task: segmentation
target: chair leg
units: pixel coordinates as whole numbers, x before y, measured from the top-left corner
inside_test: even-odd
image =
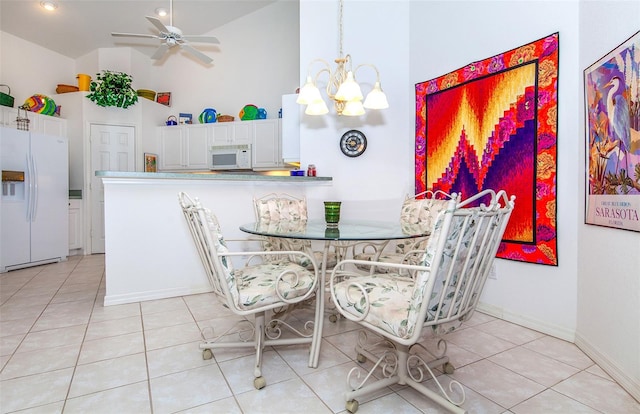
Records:
[[[307,321],[302,328],[297,328],[287,322],[290,312],[298,306],[288,306],[284,309],[277,309],[267,320],[267,312],[263,311],[255,314],[253,322],[243,319],[240,323],[211,339],[199,344],[203,352],[203,359],[210,359],[214,356],[212,350],[219,349],[255,348],[254,387],[259,390],[266,386],[266,381],[262,375],[262,367],[264,348],[268,346],[314,344],[319,348],[319,338],[310,333],[312,325],[318,321],[318,314],[317,307],[314,316],[314,321]],[[294,337],[282,337],[284,330],[294,334]],[[205,331],[210,330],[213,334],[213,328],[206,328],[201,332],[205,338]],[[238,340],[228,341],[233,336]],[[248,324],[249,326],[241,326],[241,324]],[[311,358],[314,355],[312,351]]]
[[[265,337],[265,313],[262,312],[255,315],[255,339],[256,361],[254,369],[254,387],[257,389],[263,389],[266,385],[266,380],[262,376],[261,371]]]
[[[447,357],[443,354],[436,356],[432,353],[427,351],[429,355],[436,358],[426,361],[416,353],[411,353],[413,347],[392,343],[382,338],[371,341],[367,338],[367,332],[361,330],[356,347],[358,355],[358,362],[364,362],[368,359],[374,362],[374,366],[362,380],[362,369],[358,367],[351,370],[348,375],[347,381],[352,390],[345,393],[346,409],[351,413],[355,413],[358,408],[357,397],[368,394],[394,384],[407,385],[433,401],[449,411],[458,414],[465,414],[466,410],[460,407],[465,401],[464,390],[459,382],[452,380],[449,386],[451,392],[455,386],[462,396],[461,400],[455,401],[447,393],[431,368],[450,365]],[[441,394],[433,391],[421,383],[429,378],[434,380],[439,389]],[[384,378],[369,384],[365,384],[379,367]],[[422,345],[416,348],[426,350]]]

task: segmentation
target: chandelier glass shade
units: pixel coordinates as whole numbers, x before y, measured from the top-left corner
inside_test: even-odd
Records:
[[[329,78],[326,87],[326,93],[329,98],[334,101],[334,107],[338,115],[357,116],[365,114],[365,109],[384,109],[389,107],[388,101],[381,87],[379,70],[373,65],[368,63],[358,65],[353,71],[351,58],[349,54],[343,55],[342,49],[343,37],[343,27],[342,20],[343,0],[340,0],[339,19],[340,57],[335,59],[336,67],[332,70],[330,64],[322,59],[315,59],[309,65],[305,83],[301,88],[296,102],[306,106],[305,115],[323,115],[329,112],[328,107],[322,96],[317,84],[321,75],[326,72]],[[360,86],[356,80],[356,74],[362,67],[370,67],[375,71],[376,79],[373,89],[367,95],[365,100]],[[323,66],[312,78],[311,73],[312,65],[320,62]]]

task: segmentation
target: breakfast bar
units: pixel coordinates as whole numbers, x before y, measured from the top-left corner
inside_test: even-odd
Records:
[[[172,297],[207,292],[211,290],[178,203],[178,192],[183,191],[200,200],[217,215],[227,239],[243,239],[247,237],[239,229],[241,224],[254,220],[253,201],[254,195],[285,192],[293,195],[308,197],[310,214],[320,215],[322,200],[331,197],[333,189],[331,177],[312,177],[284,175],[280,172],[269,173],[255,172],[216,173],[212,172],[184,173],[160,173],[96,171],[96,176],[102,179],[104,187],[105,254],[106,282],[105,306]]]

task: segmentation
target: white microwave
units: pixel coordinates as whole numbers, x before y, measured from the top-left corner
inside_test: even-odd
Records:
[[[211,146],[209,154],[209,168],[212,170],[228,170],[251,169],[252,167],[251,145],[245,144],[247,145],[237,145]]]

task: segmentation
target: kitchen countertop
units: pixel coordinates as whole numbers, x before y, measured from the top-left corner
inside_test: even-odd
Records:
[[[146,179],[170,179],[193,180],[245,181],[294,182],[307,182],[332,181],[332,177],[318,177],[296,176],[290,176],[288,171],[227,171],[223,172],[215,171],[181,172],[134,172],[112,171],[95,171],[96,177],[113,178]]]

